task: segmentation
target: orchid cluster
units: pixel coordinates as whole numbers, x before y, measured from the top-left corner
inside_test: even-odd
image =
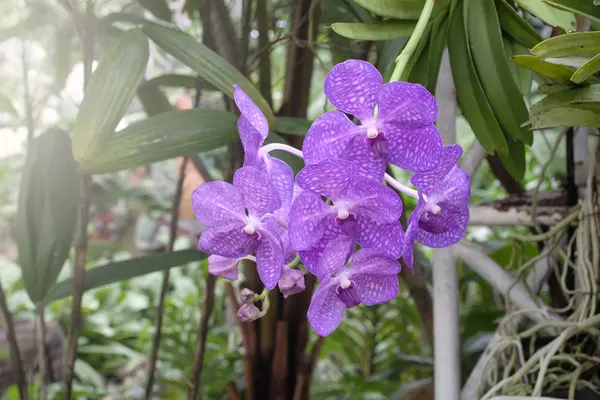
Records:
[[[263,144],[269,133],[266,117],[239,86],[234,87],[234,97],[241,114],[237,125],[245,153],[243,167],[236,172],[232,184],[221,182],[204,183],[194,191],[192,202],[197,217],[206,227],[198,243],[200,250],[212,255],[208,259],[210,273],[232,280],[238,279],[238,263],[245,258],[254,261],[266,291],[258,294],[243,288],[241,295],[243,304],[238,313],[239,318],[248,321],[264,316],[268,307],[267,292],[277,286],[285,297],[304,290],[304,268],[321,281],[312,298],[307,318],[318,335],[327,336],[338,327],[347,308],[385,303],[398,295],[399,257],[403,258],[407,266],[412,269],[414,241],[433,248],[446,247],[458,242],[466,232],[469,216],[470,178],[456,163],[463,152],[459,145],[444,146],[434,124],[437,114],[437,101],[423,86],[404,82],[382,83],[382,77],[375,67],[364,61],[350,60],[335,66],[326,77],[324,91],[329,100],[338,110],[325,113],[314,122],[306,135],[301,152],[287,145]],[[296,176],[287,164],[269,154],[272,150],[284,150],[304,159],[305,166]],[[417,199],[417,205],[408,220],[406,233],[399,221],[404,208],[401,199],[393,189]],[[416,190],[401,184],[385,172],[388,162],[412,173],[411,183]],[[253,304],[261,301],[261,310]]]

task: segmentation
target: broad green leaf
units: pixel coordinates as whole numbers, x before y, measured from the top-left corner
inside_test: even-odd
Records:
[[[465,0],[465,21],[468,39],[470,46],[474,63],[484,91],[503,131],[514,140],[521,141],[530,146],[533,142],[533,134],[520,126],[527,121],[529,114],[520,91],[513,78],[509,66],[509,62],[504,52],[497,50],[503,48],[502,37],[494,0]]]
[[[164,74],[151,79],[148,81],[158,86],[171,87],[184,87],[182,88],[192,89],[196,88],[197,82],[197,77],[191,75],[177,74]]]
[[[505,155],[499,154],[499,156],[503,164],[512,176],[521,181],[524,177],[526,169],[526,161],[525,148],[522,142],[513,140],[507,137],[508,149],[508,154]]]
[[[0,113],[6,113],[16,117],[19,117],[18,113],[14,106],[13,106],[12,102],[8,97],[1,93],[0,94]]]
[[[515,63],[509,63],[510,68],[514,79],[522,95],[526,96],[530,91],[532,83],[533,74],[531,70],[525,68]],[[518,42],[504,36],[504,49],[508,58],[511,59],[514,55],[521,54],[527,54],[528,52],[527,48]]]
[[[557,108],[553,108],[541,113],[531,116],[530,120],[526,123],[533,129],[542,129],[558,127],[583,126],[600,128],[600,112],[579,107],[559,107]]]
[[[402,19],[418,19],[421,13],[425,0],[404,0],[400,1],[396,0],[353,0],[366,9],[380,16]]]
[[[597,7],[595,2],[593,6],[588,0],[543,0],[548,4],[553,7],[587,17],[593,21],[600,23],[600,7]]]
[[[166,96],[154,81],[146,81],[140,85],[137,91],[137,97],[141,102],[144,109],[148,116],[152,116],[164,112],[172,110],[172,106]]]
[[[137,0],[140,5],[145,8],[149,11],[156,17],[163,20],[170,22],[171,20],[171,11],[168,6],[165,0]]]
[[[164,112],[135,123],[119,132],[109,141],[104,152],[82,167],[84,172],[93,174],[111,172],[132,168],[180,156],[191,155],[212,150],[232,143],[238,136],[236,125],[238,119],[234,114],[212,109],[194,109],[192,110],[177,110]]]
[[[566,32],[576,29],[576,23],[574,15],[568,12],[562,11],[545,4],[542,0],[516,0],[517,4],[527,11],[553,27],[557,26],[561,28]]]
[[[573,57],[575,56],[590,57],[594,56],[600,52],[600,32],[575,32],[569,34],[561,35],[550,38],[540,43],[531,49],[531,54],[544,58]]]
[[[600,84],[583,87],[580,87],[559,91],[549,94],[541,100],[531,106],[531,115],[539,114],[555,108],[564,106],[575,107],[579,107],[583,105],[600,104]]]
[[[403,37],[409,37],[414,29],[417,21],[411,20],[389,20],[385,21],[368,23],[335,23],[331,26],[334,31],[340,35],[350,39],[367,40],[388,40]]]
[[[102,153],[107,142],[113,134],[115,129],[127,110],[144,75],[149,56],[148,43],[146,38],[139,29],[133,29],[122,34],[115,43],[102,56],[86,87],[85,94],[78,113],[73,129],[73,151],[75,158],[83,164]]]
[[[493,112],[477,74],[472,58],[465,31],[463,10],[457,10],[452,17],[448,33],[448,45],[453,77],[455,82],[460,109],[469,123],[475,135],[486,151],[490,153],[496,151],[501,154],[507,154],[508,146],[502,130]]]
[[[99,266],[87,271],[85,275],[84,287],[86,291],[114,283],[131,279],[151,273],[168,269],[174,267],[180,266],[205,259],[207,255],[195,249],[190,249],[145,256],[131,259],[123,261],[115,262]],[[59,299],[72,296],[72,279],[66,279],[56,284],[44,299],[44,303],[46,304]]]
[[[600,70],[600,53],[594,57],[587,62],[576,71],[571,78],[572,81],[576,83],[581,83],[593,75]]]
[[[38,304],[54,284],[68,256],[77,220],[77,211],[79,200],[79,191],[77,165],[72,155],[71,140],[67,133],[56,128],[52,128],[33,140],[31,153],[27,157],[20,184],[16,224],[16,239],[19,252],[19,262],[26,291],[33,302]]]
[[[531,70],[536,73],[549,78],[558,83],[564,84],[571,83],[570,79],[573,73],[574,69],[561,65],[550,63],[536,56],[530,55],[516,55],[511,58],[512,61],[523,67]]]
[[[515,9],[504,0],[496,0],[498,15],[501,28],[507,34],[527,48],[531,48],[538,44],[542,39],[533,26],[519,15]]]
[[[302,118],[292,117],[277,117],[277,124],[274,130],[277,132],[287,134],[301,136],[305,136],[307,133],[311,126],[311,122],[306,120]]]
[[[234,67],[217,54],[190,36],[180,31],[168,28],[146,21],[143,28],[148,37],[164,50],[194,70],[202,77],[226,94],[233,98],[233,86],[237,84],[250,96],[265,115],[271,126],[275,126],[275,117],[269,105],[255,86]]]

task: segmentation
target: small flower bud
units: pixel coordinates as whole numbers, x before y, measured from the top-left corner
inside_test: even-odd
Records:
[[[305,288],[304,276],[302,272],[296,269],[286,268],[282,273],[281,277],[278,283],[279,288],[281,292],[285,297],[302,292]]]
[[[243,288],[240,292],[240,301],[244,304],[246,304],[253,303],[256,295],[253,291],[247,288]]]
[[[237,317],[243,322],[248,322],[253,321],[260,318],[261,314],[260,310],[252,303],[247,304],[243,304],[239,309],[237,313]]]

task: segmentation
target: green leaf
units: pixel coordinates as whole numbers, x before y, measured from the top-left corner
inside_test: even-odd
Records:
[[[156,17],[163,20],[170,22],[171,20],[171,11],[165,1],[166,0],[137,0],[140,5],[145,8],[149,11]]]
[[[514,79],[522,95],[525,96],[529,93],[531,88],[533,75],[531,70],[522,67],[515,63],[508,63]],[[528,52],[527,48],[519,43],[508,38],[504,37],[504,49],[509,60],[515,55],[520,54],[527,54]]]
[[[576,23],[575,18],[571,13],[559,10],[549,6],[541,0],[516,0],[517,4],[527,11],[553,27],[557,26],[561,28],[566,32],[576,29]]]
[[[600,23],[600,7],[593,5],[587,0],[543,0],[548,4],[553,7],[587,17],[593,21]]]
[[[277,132],[287,134],[299,136],[305,136],[310,128],[312,123],[302,118],[292,117],[277,117],[277,124],[274,130]]]
[[[570,79],[573,73],[573,69],[565,66],[548,62],[536,56],[530,55],[516,55],[511,58],[511,60],[521,66],[541,75],[549,78],[558,83],[564,84],[571,83]]]
[[[144,109],[148,116],[152,116],[164,112],[171,111],[172,107],[168,99],[155,82],[151,81],[146,81],[140,85],[137,91],[137,96],[141,102]]]
[[[19,262],[26,291],[33,302],[38,304],[54,284],[68,256],[77,220],[77,212],[79,196],[77,165],[72,155],[71,140],[67,133],[57,128],[52,128],[33,140],[32,149],[27,158],[21,179],[16,220],[16,239],[19,252]]]
[[[544,58],[571,57],[575,56],[592,57],[600,52],[600,32],[575,32],[570,34],[561,35],[547,39],[531,49],[531,54]]]
[[[177,74],[164,74],[166,75],[161,75],[147,81],[159,86],[170,87],[181,87],[189,89],[195,89],[197,85],[197,77],[191,75]]]
[[[202,77],[229,96],[233,98],[233,87],[236,83],[249,95],[265,115],[271,126],[275,126],[275,117],[271,109],[256,87],[235,68],[224,59],[210,49],[183,32],[168,28],[146,21],[143,28],[148,37],[164,50],[194,70]]]
[[[471,48],[473,60],[484,91],[503,131],[509,135],[513,140],[518,140],[530,146],[533,142],[533,134],[520,126],[527,121],[529,114],[519,89],[512,77],[509,65],[509,61],[506,57],[504,51],[497,51],[503,48],[502,37],[494,0],[465,0],[465,18],[468,40]]]
[[[236,124],[238,119],[234,114],[212,109],[195,109],[191,110],[177,110],[164,112],[135,123],[119,132],[108,143],[104,152],[82,167],[85,173],[102,173],[118,171],[152,163],[180,156],[191,155],[212,150],[230,144],[238,138]]]
[[[403,37],[409,37],[414,29],[417,21],[411,20],[386,20],[386,21],[367,23],[335,23],[331,26],[334,31],[340,35],[350,39],[367,40],[388,40]]]
[[[506,154],[508,147],[506,140],[489,103],[479,79],[472,59],[465,32],[464,17],[462,10],[457,10],[452,17],[448,33],[448,46],[453,75],[460,109],[469,123],[475,135],[487,152],[491,153],[495,151],[501,154]]]
[[[593,75],[600,70],[600,53],[588,61],[583,65],[575,72],[571,78],[572,81],[576,83],[581,83]]]
[[[404,0],[400,1],[396,0],[353,0],[366,9],[380,16],[401,19],[418,19],[421,13],[425,0]]]
[[[73,152],[77,160],[84,163],[100,154],[127,110],[144,75],[149,55],[147,38],[137,28],[123,33],[115,43],[103,55],[89,81],[73,129]]]
[[[533,26],[519,15],[515,9],[504,0],[497,0],[496,3],[498,6],[497,8],[500,25],[503,31],[517,41],[527,48],[531,48],[538,44],[542,39]]]
[[[528,122],[532,129],[542,129],[558,127],[583,126],[600,128],[600,112],[579,107],[558,107],[532,116]]]
[[[6,113],[16,117],[19,117],[17,110],[16,110],[11,101],[7,96],[1,93],[0,94],[0,113]]]
[[[157,254],[135,258],[123,261],[115,262],[96,267],[86,272],[85,277],[84,287],[86,291],[114,283],[131,279],[151,273],[165,270],[174,267],[180,266],[204,259],[208,256],[206,254],[194,249],[188,249],[179,251]],[[44,299],[44,303],[48,304],[53,301],[72,296],[72,279],[66,279],[56,284]]]
[[[543,99],[532,105],[530,111],[532,116],[538,114],[548,111],[554,108],[565,106],[574,107],[589,106],[593,104],[600,104],[600,84],[596,84],[585,87],[581,87],[558,91],[547,95]]]
[[[507,141],[508,145],[508,152],[506,155],[498,154],[503,164],[512,176],[519,180],[524,179],[526,168],[526,161],[525,148],[522,142],[511,140],[509,137]]]

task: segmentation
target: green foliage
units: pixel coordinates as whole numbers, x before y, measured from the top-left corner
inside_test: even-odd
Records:
[[[336,23],[332,24],[332,28],[336,33],[349,39],[372,40],[388,40],[401,37],[409,37],[417,23],[415,21],[405,20],[388,20],[383,22],[361,23]]]
[[[53,128],[33,140],[31,150],[24,167],[19,190],[19,202],[16,219],[16,239],[19,251],[19,258],[24,284],[30,299],[37,304],[42,300],[56,280],[68,256],[76,224],[79,199],[77,166],[71,151],[71,141],[67,133],[57,128]]]

